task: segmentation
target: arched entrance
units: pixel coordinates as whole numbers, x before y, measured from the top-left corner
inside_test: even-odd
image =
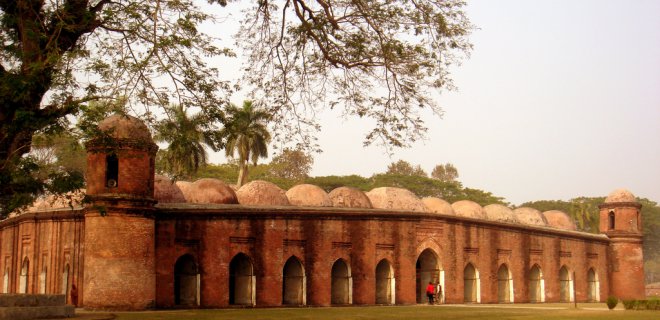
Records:
[[[587,297],[588,301],[592,302],[596,302],[600,301],[599,285],[598,276],[596,272],[595,272],[593,268],[590,268],[587,275],[588,287],[587,293]]]
[[[570,272],[566,266],[562,266],[559,273],[560,287],[560,302],[569,302],[573,301],[572,281]]]
[[[242,253],[238,253],[231,261],[229,267],[229,303],[233,305],[255,305],[256,279],[253,269],[253,265],[248,256]]]
[[[21,269],[19,281],[19,291],[18,293],[24,294],[28,292],[28,285],[29,263],[29,258],[25,257],[21,266]]]
[[[352,280],[350,270],[343,259],[339,259],[332,265],[331,278],[331,303],[341,305],[352,304]]]
[[[388,260],[384,259],[377,264],[376,271],[376,304],[395,304],[395,281],[393,269],[391,265]]]
[[[283,300],[282,305],[306,305],[306,300],[305,293],[306,281],[304,269],[302,263],[296,257],[292,256],[286,262],[283,269],[283,290],[282,294]]]
[[[443,286],[443,292],[445,292],[444,283],[444,278],[441,274],[441,270],[436,253],[431,249],[425,249],[418,258],[416,264],[416,281],[417,303],[424,303],[426,300],[426,288],[429,282]]]
[[[529,300],[533,303],[544,302],[545,297],[544,296],[544,281],[542,271],[538,265],[534,265],[530,270],[529,279]]]
[[[505,264],[502,264],[498,270],[498,303],[514,303],[513,296],[513,282],[511,274],[508,268]]]
[[[46,293],[47,275],[47,267],[45,266],[44,265],[41,274],[40,272],[39,281],[39,292],[40,294],[44,294]]]
[[[62,274],[61,294],[65,294],[65,299],[67,303],[71,303],[69,293],[69,277],[70,267],[67,263],[64,267]]]
[[[479,273],[477,269],[470,263],[468,263],[464,270],[464,303],[480,303],[480,292]]]
[[[10,293],[8,292],[9,286],[9,268],[7,267],[4,272],[3,281],[3,293]]]
[[[175,304],[183,306],[195,306],[199,305],[199,284],[200,278],[197,264],[192,255],[187,254],[180,257],[175,263],[174,282],[174,288]]]

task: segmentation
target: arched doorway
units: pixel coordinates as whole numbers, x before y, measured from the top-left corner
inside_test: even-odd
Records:
[[[443,287],[443,292],[445,292],[444,283],[444,277],[442,277],[440,265],[438,261],[437,254],[431,249],[425,249],[418,258],[416,264],[416,289],[417,303],[424,303],[426,300],[426,288],[429,283],[430,282]]]
[[[352,303],[352,280],[350,270],[349,268],[343,259],[339,259],[332,265],[331,278],[331,304],[344,305]]]
[[[237,305],[255,305],[256,282],[256,278],[254,274],[253,265],[248,256],[242,253],[239,253],[230,261],[229,272],[230,277],[229,282],[229,303]]]
[[[3,281],[3,293],[9,293],[9,268],[7,267],[4,272]]]
[[[512,278],[511,273],[506,265],[502,264],[498,270],[498,303],[514,303],[513,296],[513,282]]]
[[[306,301],[305,292],[306,282],[304,269],[302,263],[296,257],[292,256],[286,262],[283,269],[283,290],[282,294],[283,300],[283,305],[305,305]]]
[[[29,263],[29,258],[25,257],[21,266],[21,269],[19,281],[19,291],[18,293],[24,294],[28,292],[28,285]]]
[[[464,303],[480,303],[480,292],[479,273],[477,269],[470,263],[468,263],[464,270]]]
[[[388,260],[384,259],[377,264],[376,271],[376,304],[395,304],[395,281],[393,269],[391,265]]]
[[[538,265],[534,265],[530,270],[529,279],[529,300],[533,303],[544,302],[545,297],[544,296],[544,281],[542,271]]]
[[[595,272],[593,268],[590,268],[587,275],[588,287],[587,293],[587,297],[588,301],[592,302],[596,302],[600,301],[599,285],[598,276],[596,272]]]
[[[200,280],[198,267],[193,256],[189,254],[185,254],[178,259],[175,264],[174,287],[175,304],[183,306],[195,306],[199,305],[199,282]]]
[[[569,302],[573,301],[572,281],[570,272],[566,266],[562,266],[559,273],[560,287],[560,302]]]

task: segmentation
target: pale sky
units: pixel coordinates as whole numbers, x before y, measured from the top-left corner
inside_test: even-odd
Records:
[[[489,191],[514,204],[535,200],[568,199],[580,196],[605,196],[614,189],[626,188],[638,196],[660,202],[660,0],[632,1],[592,0],[510,1],[468,1],[467,15],[478,28],[471,37],[474,48],[471,57],[453,71],[453,77],[459,91],[439,93],[439,100],[445,112],[444,118],[428,115],[428,139],[409,148],[396,150],[390,159],[382,147],[362,147],[362,140],[367,131],[363,122],[356,120],[344,121],[329,113],[323,115],[319,143],[324,152],[316,155],[311,176],[358,174],[367,177],[385,171],[389,163],[403,159],[430,172],[436,164],[449,162],[457,166],[463,186]],[[240,57],[230,64],[218,62],[226,75],[236,72]],[[216,25],[212,28],[223,33],[214,35],[230,40],[224,27]],[[217,163],[226,162],[221,154],[213,154],[210,161]],[[239,105],[244,98],[235,94],[231,100]],[[234,4],[230,3],[228,8],[214,10],[226,15]],[[231,15],[224,24],[230,24],[236,15]]]

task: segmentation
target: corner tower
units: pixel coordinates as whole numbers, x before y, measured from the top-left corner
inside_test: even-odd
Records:
[[[155,156],[157,149],[145,124],[136,118],[123,115],[113,115],[99,123],[100,135],[86,144],[87,154],[87,194],[90,202],[86,207],[85,215],[84,262],[84,282],[82,288],[82,303],[84,307],[95,309],[115,309],[138,310],[150,308],[155,304],[155,222],[153,217],[154,205],[154,176]]]
[[[621,189],[612,192],[600,206],[600,221],[599,230],[610,238],[610,245],[608,251],[608,264],[610,281],[610,294],[620,299],[643,299],[645,294],[643,260],[642,237],[641,205],[637,202],[635,196],[627,190]]]

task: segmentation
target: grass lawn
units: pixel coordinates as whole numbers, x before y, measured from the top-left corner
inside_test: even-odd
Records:
[[[271,319],[299,320],[350,319],[404,319],[409,320],[440,319],[444,320],[449,319],[632,319],[638,320],[651,319],[655,320],[660,318],[660,311],[624,311],[620,305],[613,311],[607,310],[605,304],[579,304],[577,310],[564,304],[535,304],[531,305],[517,304],[504,306],[500,305],[475,305],[429,306],[355,307],[311,308],[282,308],[246,309],[180,310],[133,312],[100,313],[81,311],[76,315],[85,319],[149,320],[210,319],[262,320]]]

